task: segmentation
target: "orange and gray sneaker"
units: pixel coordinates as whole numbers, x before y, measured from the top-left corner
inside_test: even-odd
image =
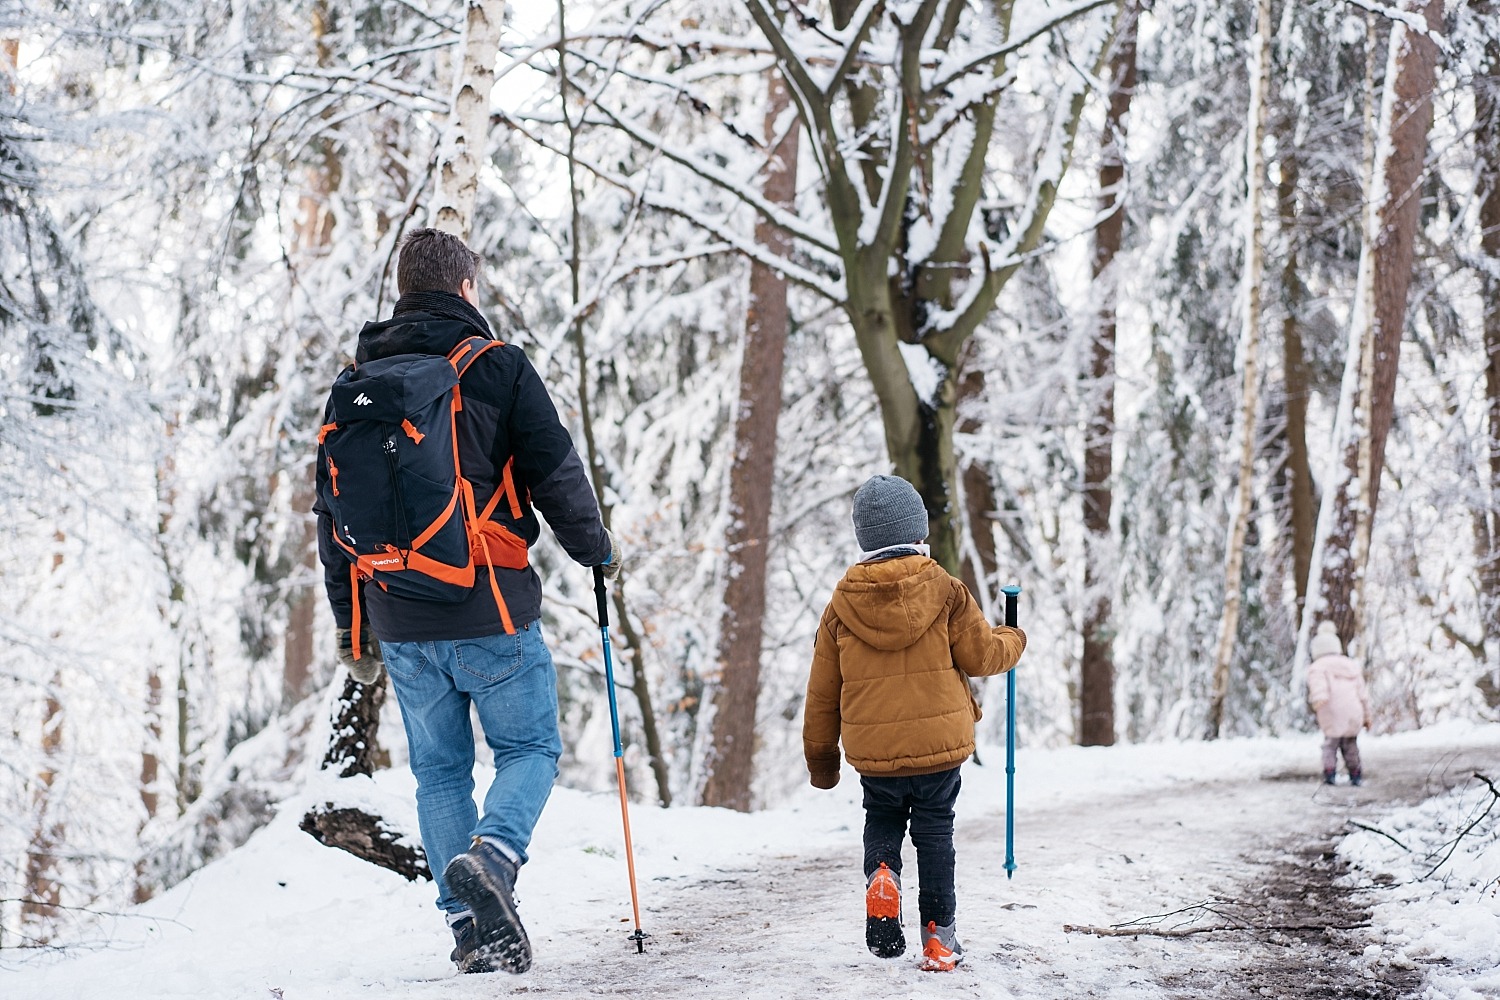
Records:
[[[923,957],[920,969],[927,971],[953,971],[963,958],[963,949],[956,936],[956,922],[942,926],[936,925],[935,921],[929,921],[923,931]]]
[[[882,862],[869,878],[866,896],[866,940],[869,950],[878,957],[889,958],[902,955],[905,950],[905,940],[901,925],[900,892],[899,875],[891,871],[887,864]]]

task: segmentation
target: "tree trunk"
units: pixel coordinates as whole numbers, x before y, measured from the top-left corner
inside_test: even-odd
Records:
[[[1481,301],[1489,305],[1484,311],[1484,330],[1488,427],[1487,444],[1490,497],[1485,519],[1486,551],[1482,553],[1480,577],[1485,613],[1482,619],[1487,639],[1500,641],[1500,37],[1490,37],[1486,43],[1483,70],[1475,78],[1475,148],[1477,155],[1477,192],[1480,198],[1481,250],[1489,265],[1480,272]],[[1490,0],[1478,5],[1478,13],[1500,20],[1500,1]]]
[[[1214,658],[1207,738],[1218,738],[1223,728],[1230,674],[1239,622],[1245,545],[1252,510],[1254,461],[1259,408],[1259,348],[1263,276],[1262,201],[1267,92],[1269,85],[1272,29],[1271,0],[1258,0],[1252,83],[1247,126],[1246,168],[1246,220],[1242,358],[1243,372],[1238,477],[1230,530],[1226,545],[1223,608]]]
[[[998,571],[998,558],[994,535],[997,500],[988,471],[982,462],[970,461],[961,470],[963,493],[970,550],[962,563],[962,578],[988,617],[994,612],[994,578]],[[974,366],[968,356],[973,353],[971,340],[959,381],[959,403],[961,410],[966,401],[983,396],[986,380],[984,370]],[[981,432],[981,424],[971,417],[961,417],[958,427],[959,433],[972,435]]]
[[[388,694],[384,676],[377,682],[366,686],[346,675],[342,692],[336,704],[331,736],[321,767],[326,770],[336,770],[339,776],[372,775],[377,768],[388,762],[378,743],[380,712]]]
[[[146,733],[142,756],[140,780],[140,793],[144,815],[138,831],[143,833],[146,827],[157,815],[159,800],[160,747],[164,729],[162,712],[163,686],[160,664],[152,663],[147,676],[147,699],[145,711]],[[148,901],[154,894],[154,888],[149,879],[146,857],[143,853],[137,860],[135,867],[135,883],[131,899],[138,904]],[[144,843],[144,838],[138,838],[138,843]]]
[[[52,817],[57,808],[52,795],[63,744],[65,715],[60,695],[63,681],[62,670],[56,669],[48,686],[40,732],[41,767],[37,774],[32,798],[36,825],[25,855],[24,896],[21,906],[21,922],[38,927],[29,935],[36,943],[45,943],[52,936],[46,925],[57,916],[61,898],[61,883],[55,878],[58,855],[65,845],[65,830],[61,821]],[[67,536],[60,529],[54,533],[55,548],[52,559],[52,573],[57,573],[65,560],[61,550]],[[58,640],[62,633],[54,631],[53,638]]]
[[[996,244],[974,240],[995,122],[1011,68],[1009,48],[994,49],[975,63],[985,83],[981,93],[945,108],[953,94],[927,85],[923,52],[946,50],[955,39],[964,5],[921,0],[884,21],[883,8],[836,0],[829,8],[835,28],[852,34],[849,52],[856,52],[879,24],[892,26],[896,37],[881,37],[894,56],[884,69],[849,58],[832,72],[810,62],[783,32],[770,5],[750,4],[747,10],[772,48],[806,128],[846,285],[839,302],[848,317],[879,405],[887,449],[895,473],[913,483],[928,510],[931,555],[952,574],[962,573],[954,436],[958,360],[964,346],[1023,261],[1040,246],[1085,105],[1088,78],[1105,71],[1103,31],[1091,50],[1089,70],[1064,83],[1024,201],[1003,222],[1008,235]],[[961,149],[944,140],[951,130],[923,127],[949,112],[964,122]],[[993,28],[999,39],[1009,39],[1012,3],[993,4]],[[930,226],[932,239],[912,240],[913,223],[920,215]],[[1089,8],[1060,12],[1058,24]]]
[[[21,921],[34,927],[28,936],[36,943],[46,943],[52,935],[49,925],[58,915],[61,902],[61,884],[56,877],[58,858],[66,843],[65,830],[61,820],[54,818],[58,811],[53,796],[58,761],[62,750],[65,717],[59,694],[62,682],[61,671],[56,671],[49,685],[41,727],[41,749],[43,765],[37,774],[33,799],[36,826],[32,839],[26,850],[24,892],[21,908]],[[62,557],[55,556],[54,569]]]
[[[405,832],[392,827],[389,821],[359,809],[325,803],[306,812],[298,827],[324,845],[344,850],[364,860],[397,872],[410,880],[431,879],[421,844],[409,842]],[[320,767],[336,772],[340,778],[373,775],[376,768],[390,763],[378,743],[380,713],[387,695],[384,675],[377,684],[363,685],[346,675],[340,697],[336,703],[330,739]]]
[[[310,512],[316,497],[316,477],[310,461],[303,470],[293,470],[291,474],[300,477],[293,489],[292,511],[299,524],[292,529],[296,534],[293,551],[301,552],[291,576],[287,597],[288,616],[284,638],[281,706],[284,711],[312,693],[319,686],[314,678],[316,610],[321,597],[321,569],[317,555],[316,517]],[[291,258],[297,264],[326,255],[332,244],[336,221],[331,202],[342,180],[342,165],[335,142],[322,135],[311,144],[312,161],[304,171],[305,185],[298,202],[301,214],[294,227]],[[335,58],[325,39],[334,30],[334,16],[326,0],[319,0],[312,10],[312,29],[318,67],[329,69]]]
[[[1392,419],[1396,379],[1416,237],[1420,221],[1421,185],[1430,124],[1438,49],[1432,38],[1396,21],[1392,24],[1376,154],[1371,160],[1361,267],[1333,444],[1334,466],[1319,514],[1319,543],[1314,560],[1317,589],[1298,647],[1303,649],[1313,620],[1331,619],[1347,649],[1362,631],[1364,574],[1367,564],[1371,527],[1377,508],[1385,445]],[[1442,29],[1442,4],[1437,0],[1407,0],[1402,9],[1424,19],[1430,35],[1436,36]]]
[[[783,275],[763,263],[752,262],[730,485],[730,524],[726,539],[728,562],[718,659],[720,682],[714,701],[712,742],[701,803],[750,811],[766,585],[770,517],[785,348],[789,323],[787,283]],[[771,150],[762,192],[767,201],[793,210],[795,204],[799,126],[794,122],[781,142]],[[777,130],[790,105],[786,84],[778,72],[769,74],[765,132],[768,143],[775,143]],[[756,242],[780,259],[792,255],[791,238],[779,227],[761,217],[755,230]]]
[[[430,882],[433,878],[421,845],[408,840],[403,833],[391,830],[383,820],[357,809],[338,807],[330,802],[306,812],[298,827],[324,845],[343,850],[363,860],[395,872],[412,881],[425,880]]]
[[[489,106],[505,6],[502,0],[468,0],[466,26],[461,59],[456,69],[454,94],[438,157],[438,184],[431,210],[430,225],[468,240],[473,221],[481,167],[486,155],[489,130]]]
[[[1302,302],[1298,255],[1293,234],[1296,223],[1296,192],[1298,177],[1298,161],[1295,151],[1288,148],[1281,160],[1281,175],[1278,185],[1278,209],[1281,230],[1284,236],[1282,279],[1285,312],[1281,326],[1282,339],[1285,422],[1285,462],[1283,471],[1286,488],[1295,593],[1295,625],[1300,629],[1306,598],[1316,530],[1317,508],[1307,437],[1307,414],[1309,395],[1309,378],[1303,348],[1298,311]]]
[[[1115,742],[1112,598],[1115,584],[1115,557],[1111,526],[1115,400],[1116,315],[1119,285],[1112,265],[1122,246],[1125,218],[1125,170],[1124,149],[1130,105],[1136,83],[1136,28],[1140,11],[1139,0],[1126,0],[1109,61],[1109,99],[1101,142],[1099,178],[1101,220],[1096,228],[1091,269],[1099,304],[1088,375],[1094,396],[1092,409],[1087,416],[1084,447],[1083,522],[1087,538],[1084,563],[1083,644],[1080,665],[1080,706],[1078,740],[1084,746],[1109,746]]]

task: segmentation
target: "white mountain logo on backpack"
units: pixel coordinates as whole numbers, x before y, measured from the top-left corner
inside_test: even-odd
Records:
[[[373,401],[364,393],[362,392],[353,401],[355,405],[365,406],[366,405],[371,405]]]

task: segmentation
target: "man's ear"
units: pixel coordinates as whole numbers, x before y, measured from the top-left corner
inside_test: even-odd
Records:
[[[472,279],[464,278],[460,284],[459,293],[460,297],[470,304],[477,308],[479,303],[476,284]]]

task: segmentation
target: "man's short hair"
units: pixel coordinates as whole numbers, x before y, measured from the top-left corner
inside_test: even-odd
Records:
[[[397,270],[398,293],[440,291],[458,294],[464,279],[477,283],[478,266],[482,258],[455,235],[432,228],[421,228],[408,233],[402,240]]]

